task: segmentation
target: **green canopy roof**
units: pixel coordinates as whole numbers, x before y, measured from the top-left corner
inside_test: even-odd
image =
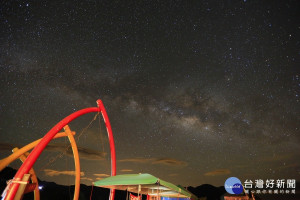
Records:
[[[177,197],[190,198],[194,200],[198,199],[197,197],[185,189],[177,186],[173,184],[162,180],[149,174],[127,174],[121,175],[113,176],[106,178],[100,180],[93,183],[95,187],[96,186],[113,189],[122,190],[127,190],[131,192],[143,194],[156,195],[167,197]]]

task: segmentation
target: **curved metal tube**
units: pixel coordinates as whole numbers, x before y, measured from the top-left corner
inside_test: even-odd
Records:
[[[113,137],[111,128],[109,120],[103,104],[101,100],[97,100],[98,107],[93,107],[80,110],[68,116],[62,120],[51,129],[42,139],[38,144],[32,151],[17,172],[11,184],[12,185],[8,185],[8,190],[7,194],[4,199],[7,200],[13,200],[20,184],[18,181],[21,181],[24,175],[29,172],[33,165],[44,149],[57,133],[59,131],[66,125],[75,119],[82,115],[93,112],[101,112],[102,114],[107,128],[109,139],[111,151],[111,163],[112,161],[111,172],[112,176],[116,174],[116,164],[115,149]],[[111,190],[110,199],[114,199],[115,190]]]
[[[80,166],[79,155],[77,145],[74,138],[75,132],[71,131],[68,125],[67,124],[64,128],[65,132],[57,133],[53,138],[53,139],[67,136],[70,142],[72,149],[74,158],[75,166],[75,184],[74,195],[73,199],[77,199],[79,198],[80,186]],[[0,161],[0,171],[6,166],[17,159],[18,157],[23,163],[29,155],[28,151],[35,147],[41,140],[42,139],[39,139],[25,146],[20,149],[18,148],[14,148],[13,150],[13,154],[12,154],[6,158]],[[37,183],[37,185],[34,191],[34,198],[35,200],[39,200],[40,196],[38,186],[38,180],[34,171],[32,167],[29,171],[31,175],[31,179],[33,183]]]
[[[1,171],[12,162],[19,158],[22,155],[26,152],[27,152],[34,148],[41,140],[42,139],[37,139],[39,140],[34,141],[29,144],[28,144],[12,154],[5,158],[1,160],[0,161],[0,171]],[[54,137],[54,138],[58,138],[67,136],[68,135],[64,132],[60,132],[62,133],[57,133]],[[75,135],[75,132],[72,132],[72,135]]]
[[[70,142],[72,149],[74,158],[75,168],[75,183],[74,194],[73,199],[75,200],[79,199],[80,187],[80,163],[78,150],[76,142],[74,138],[68,125],[67,124],[64,128],[64,129],[68,136],[68,138]]]
[[[36,174],[33,168],[32,167],[29,171],[29,172],[31,175],[31,179],[32,183],[36,183],[36,186],[34,190],[34,200],[40,200],[40,195],[38,181]],[[24,154],[19,157],[19,159],[23,162],[24,162],[29,154],[30,153],[26,152]],[[17,147],[12,150],[13,152],[14,153],[20,150]]]
[[[110,145],[111,157],[111,176],[115,176],[116,174],[116,161],[115,146],[114,141],[113,134],[110,123],[109,119],[103,104],[101,100],[100,99],[96,101],[99,108],[100,107],[101,112],[106,126],[109,140]],[[115,194],[115,189],[111,189],[110,191],[110,195],[109,199],[112,200],[114,200]]]

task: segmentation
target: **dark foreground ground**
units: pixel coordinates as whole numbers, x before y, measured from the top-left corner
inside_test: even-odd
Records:
[[[38,184],[43,185],[43,189],[40,190],[41,200],[69,200],[73,199],[74,186],[67,186],[59,185],[53,182],[46,182],[40,180]],[[224,199],[224,195],[226,194],[225,190],[223,186],[219,187],[215,187],[211,185],[205,184],[200,186],[194,187],[188,187],[188,190],[193,193],[197,196],[202,200],[220,200]],[[87,186],[82,184],[81,183],[79,200],[107,200],[109,196],[109,190],[103,188]],[[298,181],[296,184],[296,194],[271,194],[273,195],[267,194],[261,195],[256,197],[257,200],[300,200],[300,192],[299,190],[300,184]],[[12,178],[15,174],[16,170],[8,167],[0,172],[0,194],[6,186],[6,181]],[[122,191],[116,191],[115,200],[126,200],[126,192]],[[33,200],[33,193],[29,193],[24,195],[24,200]],[[146,196],[142,198],[146,200]]]

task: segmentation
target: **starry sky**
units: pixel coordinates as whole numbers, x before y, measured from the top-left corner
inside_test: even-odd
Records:
[[[175,184],[196,186],[207,183],[218,186],[223,185],[227,177],[236,176],[243,182],[247,179],[300,179],[300,126],[299,112],[300,72],[299,67],[300,45],[300,2],[296,0],[272,1],[247,0],[159,1],[46,1],[16,0],[0,2],[0,149],[1,159],[9,155],[13,146],[21,147],[44,136],[55,124],[68,115],[83,108],[96,107],[96,99],[102,99],[110,119],[116,144],[117,174],[132,173],[149,173]],[[76,133],[81,159],[82,183],[89,184],[110,174],[110,155],[107,134],[101,117],[94,120],[95,113],[83,116],[68,124]],[[33,167],[41,179],[64,184],[74,184],[73,172],[74,166],[67,139],[61,138],[51,142]],[[9,166],[19,168],[21,161],[16,161]]]

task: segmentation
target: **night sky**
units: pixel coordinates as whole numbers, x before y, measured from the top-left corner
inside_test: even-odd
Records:
[[[44,136],[55,124],[68,115],[83,108],[96,107],[96,99],[102,99],[110,119],[115,140],[117,161],[117,174],[132,173],[149,173],[175,184],[197,186],[205,183],[222,186],[228,177],[235,176],[243,182],[247,179],[300,179],[300,121],[299,114],[300,72],[299,67],[300,45],[300,2],[296,0],[262,0],[145,1],[19,1],[0,1],[0,149],[1,159],[9,155],[13,146],[21,147]],[[89,184],[110,174],[110,156],[107,135],[102,119],[96,119],[88,129],[87,127],[94,117],[95,113],[75,119],[69,126],[76,132],[81,155],[82,183]],[[69,144],[65,137],[51,142],[34,166],[40,179],[71,185],[74,179],[72,173],[74,166],[70,151],[62,154]],[[20,167],[20,160],[10,165],[15,168]]]

